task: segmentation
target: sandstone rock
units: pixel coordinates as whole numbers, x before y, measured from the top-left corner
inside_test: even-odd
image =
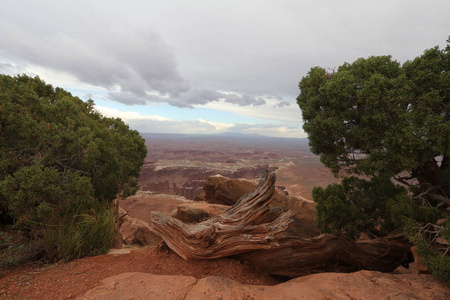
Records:
[[[205,193],[205,200],[210,203],[223,204],[225,203],[219,203],[217,202],[215,197],[216,187],[221,182],[229,180],[230,179],[221,175],[213,175],[215,176],[210,176],[207,180],[205,185],[204,185],[203,189]]]
[[[191,202],[187,203],[178,205],[176,210],[171,214],[171,216],[182,221],[186,223],[198,223],[217,215],[221,214],[229,208],[229,206],[209,203],[205,202]]]
[[[110,249],[107,255],[111,255],[116,257],[120,255],[130,254],[131,252],[131,251],[140,249],[140,248],[129,246],[118,249],[116,248]]]
[[[129,216],[125,216],[123,222],[120,227],[118,233],[122,238],[124,244],[130,245],[149,246],[153,246],[157,244],[161,241],[161,238],[152,232],[150,228],[149,224],[143,221]]]
[[[414,259],[418,274],[430,274],[430,271],[428,267],[424,264],[425,258],[419,255],[417,246],[413,246],[412,248],[411,246],[411,251],[414,257]]]
[[[384,274],[379,272],[367,271],[360,271],[355,273],[346,274],[336,273],[324,273],[311,275],[298,278],[273,286],[266,286],[244,285],[230,279],[214,276],[203,278],[198,280],[191,276],[167,275],[157,275],[146,273],[126,273],[110,277],[102,280],[101,285],[85,293],[80,299],[98,300],[131,299],[184,299],[188,300],[209,299],[268,299],[308,299],[323,300],[356,299],[374,300],[387,299],[414,299],[418,300],[427,299],[441,300],[450,299],[450,288],[430,275],[410,275]]]
[[[293,223],[288,230],[288,234],[289,233],[295,236],[303,237],[307,238],[316,236],[320,234],[320,230],[318,228],[316,224],[316,203],[308,200],[290,196],[287,196],[284,203],[278,202],[275,198],[271,206],[279,206],[290,210],[294,218],[294,222]]]
[[[233,280],[227,278],[212,276],[200,279],[197,283],[187,294],[185,299],[191,299],[189,300],[198,299],[256,299],[262,299],[260,296],[261,292],[251,286],[246,286],[239,283]],[[277,296],[279,297],[271,299],[280,299],[281,294]],[[264,286],[260,289],[264,290]]]
[[[128,214],[123,208],[119,207],[117,212],[117,216],[116,227],[115,227],[117,234],[113,243],[112,248],[116,249],[120,249],[124,247],[123,246],[124,243],[122,234],[119,233],[119,229],[120,227],[123,223],[125,218]]]
[[[204,189],[202,189],[199,193],[194,199],[194,201],[202,201],[207,202],[206,199],[206,194]]]
[[[118,214],[118,216],[119,220],[123,220],[123,219],[127,214],[128,216],[127,210],[126,212],[123,208],[119,207]]]
[[[178,205],[186,203],[190,201],[181,196],[165,195],[160,194],[156,195],[140,194],[140,195],[128,197],[120,202],[120,207],[126,211],[130,217],[138,219],[150,224],[151,223],[150,212],[153,211],[159,211],[167,215],[170,215],[172,211],[176,209]]]
[[[190,289],[196,284],[197,280],[196,278],[189,276],[163,275],[157,275],[146,273],[125,273],[109,277],[101,281],[101,285],[85,293],[85,295],[76,299],[93,300],[117,300],[132,299],[137,300],[158,299],[178,299],[182,300]]]
[[[215,190],[214,196],[215,202],[214,203],[228,205],[232,205],[242,197],[242,196],[251,192],[256,188],[258,182],[255,182],[243,179],[229,179],[221,182],[216,185]]]

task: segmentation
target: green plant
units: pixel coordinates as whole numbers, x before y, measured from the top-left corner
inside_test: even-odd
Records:
[[[404,185],[409,186],[416,195],[420,195],[433,206],[448,206],[450,201],[450,105],[450,41],[445,49],[434,48],[426,50],[422,55],[401,65],[389,56],[375,56],[367,58],[361,58],[352,63],[345,63],[335,72],[330,73],[319,67],[312,68],[299,84],[301,91],[297,101],[302,111],[304,122],[303,128],[307,132],[312,152],[320,156],[321,161],[337,175],[344,172],[372,177],[378,176],[391,178]]]
[[[440,225],[429,223],[423,226],[419,223],[411,219],[410,219],[405,222],[405,233],[409,236],[411,241],[418,247],[418,253],[425,259],[423,262],[431,271],[436,277],[442,280],[447,284],[450,285],[450,258],[448,254],[450,247],[449,243],[450,239],[450,227],[449,225],[450,221],[445,221],[445,223]]]
[[[37,248],[39,248],[39,245],[37,245],[36,241],[30,241],[30,239],[23,235],[14,231],[8,231],[6,232],[0,231],[0,271],[3,269],[21,264],[34,258],[38,253]]]
[[[120,196],[126,196],[135,191],[140,170],[147,152],[144,141],[137,131],[132,130],[119,119],[107,118],[95,111],[93,100],[83,101],[60,88],[54,88],[37,77],[33,78],[25,75],[15,77],[0,75],[0,215],[12,218],[13,227],[32,239],[46,242],[36,244],[36,251],[44,254],[49,259],[61,258],[68,259],[104,252],[111,242],[113,235],[113,217],[110,205],[113,199]]]
[[[338,176],[344,173],[360,175],[370,178],[370,181],[352,177],[343,179],[342,183],[314,189],[313,196],[317,204],[317,222],[322,232],[340,232],[355,238],[363,231],[372,236],[382,236],[397,228],[403,228],[408,238],[418,246],[419,251],[426,259],[433,274],[449,283],[450,271],[448,244],[450,228],[450,39],[444,49],[436,47],[427,50],[420,56],[402,65],[388,56],[375,56],[357,59],[354,63],[344,63],[337,71],[329,72],[319,67],[312,68],[299,84],[301,92],[297,99],[301,109],[312,152],[320,156],[321,161]],[[439,219],[448,220],[441,225],[436,225]],[[404,188],[396,187],[391,181],[401,184]],[[445,242],[444,251],[438,241]],[[432,235],[427,226],[433,226]]]
[[[115,237],[115,217],[112,207],[104,207],[101,206],[79,214],[65,214],[63,217],[59,216],[54,219],[51,224],[47,225],[43,228],[43,234],[45,249],[48,257],[66,260],[76,259],[85,256],[92,256],[106,253],[109,249]]]
[[[369,181],[355,177],[349,177],[343,179],[340,184],[334,184],[330,185],[325,188],[317,187],[313,188],[313,199],[317,204],[316,208],[317,212],[317,224],[321,232],[336,232],[345,234],[352,238],[357,238],[361,232],[365,232],[370,236],[383,236],[389,232],[399,227],[400,216],[407,214],[409,210],[404,207],[400,214],[392,214],[392,207],[400,206],[406,203],[411,204],[411,202],[404,200],[409,199],[405,189],[394,185],[389,179],[376,177]]]

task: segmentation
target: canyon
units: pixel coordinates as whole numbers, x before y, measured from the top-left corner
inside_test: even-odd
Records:
[[[231,179],[240,178],[256,180],[264,170],[275,171],[277,175],[277,184],[286,194],[312,200],[311,191],[314,186],[324,186],[338,181],[325,166],[321,163],[319,158],[310,152],[307,139],[276,138],[254,135],[227,134],[211,135],[152,134],[141,134],[146,140],[148,153],[141,171],[139,182],[140,190],[160,194],[178,195],[193,200],[199,195],[208,177],[219,174]]]

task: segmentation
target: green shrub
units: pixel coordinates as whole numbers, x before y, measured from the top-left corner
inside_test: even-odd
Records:
[[[437,225],[429,223],[425,225],[419,223],[409,218],[405,223],[405,232],[413,244],[414,243],[418,248],[418,253],[425,259],[423,263],[429,268],[433,275],[440,279],[450,286],[450,258],[448,255],[450,250],[448,242],[450,239],[450,220],[441,225]],[[448,244],[439,244],[445,242]],[[439,240],[440,243],[436,242]]]
[[[349,177],[343,179],[340,184],[332,184],[324,188],[316,186],[313,190],[313,199],[317,204],[316,208],[317,212],[317,224],[321,232],[336,232],[343,233],[352,238],[357,238],[361,232],[365,232],[373,236],[385,235],[389,231],[399,227],[399,217],[413,208],[409,207],[398,215],[391,211],[391,207],[405,205],[409,205],[406,189],[396,186],[387,179],[374,177],[369,181],[355,177]]]
[[[9,230],[7,231],[0,231],[0,274],[3,269],[22,264],[35,258],[39,253],[41,246],[38,241],[29,239],[29,238],[19,232]]]
[[[13,228],[28,238],[29,245],[33,245],[35,253],[39,253],[51,260],[60,258],[66,260],[105,252],[109,247],[114,237],[114,217],[111,207],[112,200],[119,196],[126,196],[135,191],[140,170],[147,152],[144,140],[119,119],[106,118],[95,112],[93,100],[85,102],[66,91],[46,84],[37,77],[33,78],[25,75],[14,77],[0,74],[0,219],[12,218]]]
[[[68,260],[79,258],[85,256],[92,256],[106,253],[110,248],[115,236],[115,216],[112,208],[102,205],[96,209],[92,209],[86,212],[80,214],[59,216],[50,224],[43,228],[43,236],[45,243],[45,250],[48,258],[54,258]]]

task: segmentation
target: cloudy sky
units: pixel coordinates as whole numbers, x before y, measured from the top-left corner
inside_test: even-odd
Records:
[[[95,101],[97,110],[107,116],[120,117],[134,129],[144,132],[196,133],[219,133],[228,132],[251,133],[283,137],[306,137],[302,129],[301,113],[295,101],[299,93],[298,82],[314,65],[332,69],[361,57],[390,54],[400,62],[415,58],[426,49],[437,45],[444,47],[450,32],[450,0],[417,1],[413,0],[366,1],[362,0],[291,0],[234,0],[220,1],[186,0],[180,1],[120,0],[0,0],[0,73],[14,75],[22,73],[38,75],[48,83],[65,88],[84,100],[91,98]]]

